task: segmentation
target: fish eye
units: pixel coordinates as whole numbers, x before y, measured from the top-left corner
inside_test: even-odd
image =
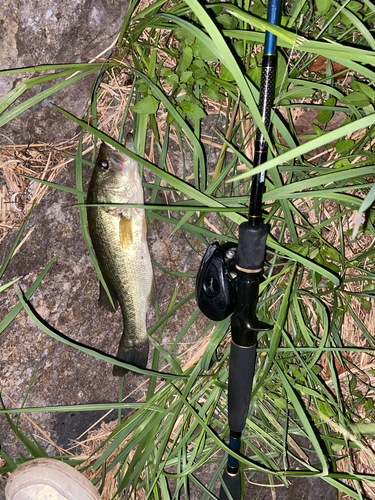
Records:
[[[105,171],[108,170],[109,164],[107,160],[103,159],[98,162],[98,166],[101,170]]]

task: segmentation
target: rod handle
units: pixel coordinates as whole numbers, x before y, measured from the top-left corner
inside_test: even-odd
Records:
[[[241,434],[245,426],[247,414],[248,414],[251,396],[256,356],[256,344],[250,347],[243,347],[236,345],[232,340],[231,347],[228,386],[228,418],[230,431]]]
[[[222,479],[231,495],[234,500],[241,500],[242,480],[240,472],[234,475],[230,474],[226,471],[224,471]],[[219,500],[230,500],[223,486],[221,486]]]

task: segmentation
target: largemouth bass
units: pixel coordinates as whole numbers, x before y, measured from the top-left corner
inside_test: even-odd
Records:
[[[117,354],[118,358],[137,367],[146,367],[148,358],[149,344],[146,325],[146,311],[155,304],[155,287],[152,266],[147,241],[147,227],[144,209],[115,207],[88,207],[87,212],[89,232],[102,274],[115,304],[120,303],[123,319],[123,332]],[[105,143],[100,148],[95,167],[89,186],[87,200],[87,204],[117,204],[121,203],[144,204],[144,199],[138,163],[121,152]],[[114,365],[113,376],[121,376],[129,371]],[[134,151],[132,136],[128,134],[125,145],[129,150]],[[100,301],[107,296],[101,286]]]

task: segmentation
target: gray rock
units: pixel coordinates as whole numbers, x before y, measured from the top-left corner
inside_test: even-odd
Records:
[[[87,62],[98,55],[113,43],[120,28],[128,6],[128,0],[120,0],[114,3],[107,0],[67,0],[63,2],[56,0],[39,0],[31,2],[24,0],[0,0],[0,70],[27,67],[43,64],[53,64]],[[90,91],[95,75],[91,75],[67,87],[36,105],[2,127],[1,133],[15,143],[46,142],[70,138],[76,129],[76,124],[62,115],[51,106],[51,101],[81,118],[87,109]],[[29,72],[0,75],[0,98],[18,84],[33,75]],[[50,86],[51,82],[29,89],[16,103],[17,104]],[[103,57],[110,55],[110,49]]]

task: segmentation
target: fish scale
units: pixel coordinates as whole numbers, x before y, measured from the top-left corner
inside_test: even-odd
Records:
[[[123,331],[117,355],[123,361],[144,368],[147,364],[149,345],[146,323],[146,314],[149,307],[154,305],[155,297],[155,287],[152,266],[147,241],[147,227],[144,209],[115,207],[91,207],[87,206],[89,232],[101,271],[114,299],[119,301],[123,318]],[[91,181],[89,186],[87,200],[88,204],[103,203],[117,204],[121,203],[144,204],[143,191],[137,163],[119,151],[103,143],[100,149]],[[121,376],[128,371],[115,365],[113,371],[114,376]],[[126,147],[132,148],[132,138],[127,137]]]

